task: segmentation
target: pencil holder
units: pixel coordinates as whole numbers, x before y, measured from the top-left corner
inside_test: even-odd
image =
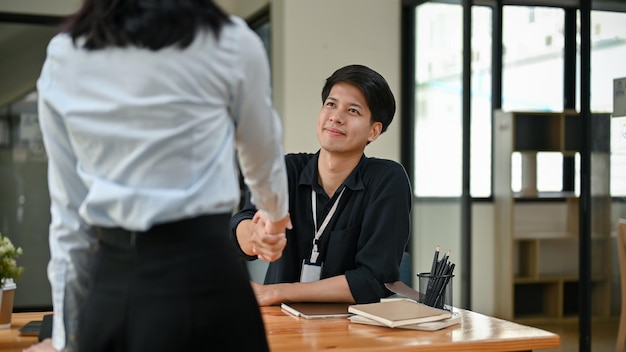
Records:
[[[433,275],[429,272],[417,273],[419,281],[419,296],[420,302],[429,306],[450,311],[451,313],[453,310],[453,282],[454,274],[440,275]]]

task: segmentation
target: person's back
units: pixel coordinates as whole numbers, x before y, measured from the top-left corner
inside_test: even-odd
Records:
[[[234,159],[234,119],[231,111],[243,108],[236,90],[245,85],[256,85],[254,72],[246,72],[243,55],[261,52],[248,49],[260,44],[245,30],[243,21],[236,19],[221,30],[219,43],[211,31],[202,31],[184,51],[174,45],[155,51],[146,48],[128,47],[108,47],[92,51],[73,44],[70,34],[62,34],[53,39],[49,47],[50,79],[44,76],[40,82],[40,93],[65,119],[68,136],[74,145],[81,178],[90,188],[83,215],[101,225],[123,225],[131,229],[145,228],[154,223],[157,215],[159,221],[167,220],[161,213],[172,219],[188,215],[189,209],[198,207],[212,211],[230,211],[236,203],[238,189],[236,167],[213,168],[215,164],[226,165]],[[133,205],[129,212],[112,209],[106,214],[99,213],[100,208],[92,209],[92,205],[108,201],[110,192],[127,193]],[[266,105],[264,120],[258,120],[254,129],[272,135],[273,111]],[[126,205],[126,198],[113,200],[120,206]],[[248,99],[263,99],[265,95],[259,94]]]
[[[51,260],[47,269],[53,293],[54,322],[53,343],[56,349],[95,351],[164,351],[192,348],[209,340],[214,348],[268,350],[262,319],[244,268],[238,261],[228,238],[228,218],[240,199],[236,155],[245,179],[253,188],[255,200],[271,221],[267,226],[279,243],[267,256],[276,259],[284,246],[284,230],[288,222],[286,180],[281,141],[281,125],[271,105],[267,56],[260,40],[240,18],[225,15],[212,1],[119,1],[89,0],[67,21],[63,32],[52,38],[37,86],[39,97],[39,114],[48,160],[52,221],[50,228]],[[227,339],[230,324],[241,326],[240,315],[246,315],[247,339],[238,341]],[[165,333],[157,333],[165,324],[169,327]]]

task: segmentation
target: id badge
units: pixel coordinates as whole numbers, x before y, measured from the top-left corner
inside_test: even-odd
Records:
[[[319,281],[321,275],[321,271],[322,265],[318,265],[309,263],[307,263],[307,260],[303,260],[300,282],[310,282]]]

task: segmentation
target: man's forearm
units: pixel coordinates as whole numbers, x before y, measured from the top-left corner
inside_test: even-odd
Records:
[[[303,283],[298,282],[287,284],[280,284],[280,294],[284,302],[343,302],[354,303],[355,301],[352,295],[347,281],[345,275],[340,275],[334,277],[323,279],[318,281]]]

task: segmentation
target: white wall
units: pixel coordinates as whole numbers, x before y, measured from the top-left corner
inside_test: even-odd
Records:
[[[335,70],[347,64],[358,63],[366,65],[376,70],[386,78],[400,106],[400,1],[378,0],[325,0],[305,1],[279,0],[271,2],[273,81],[276,107],[284,121],[285,135],[285,148],[287,152],[316,151],[319,147],[315,131],[315,125],[321,104],[321,89],[326,78]],[[383,157],[399,161],[400,157],[399,119],[400,113],[399,108],[388,131],[366,149],[367,155]]]

